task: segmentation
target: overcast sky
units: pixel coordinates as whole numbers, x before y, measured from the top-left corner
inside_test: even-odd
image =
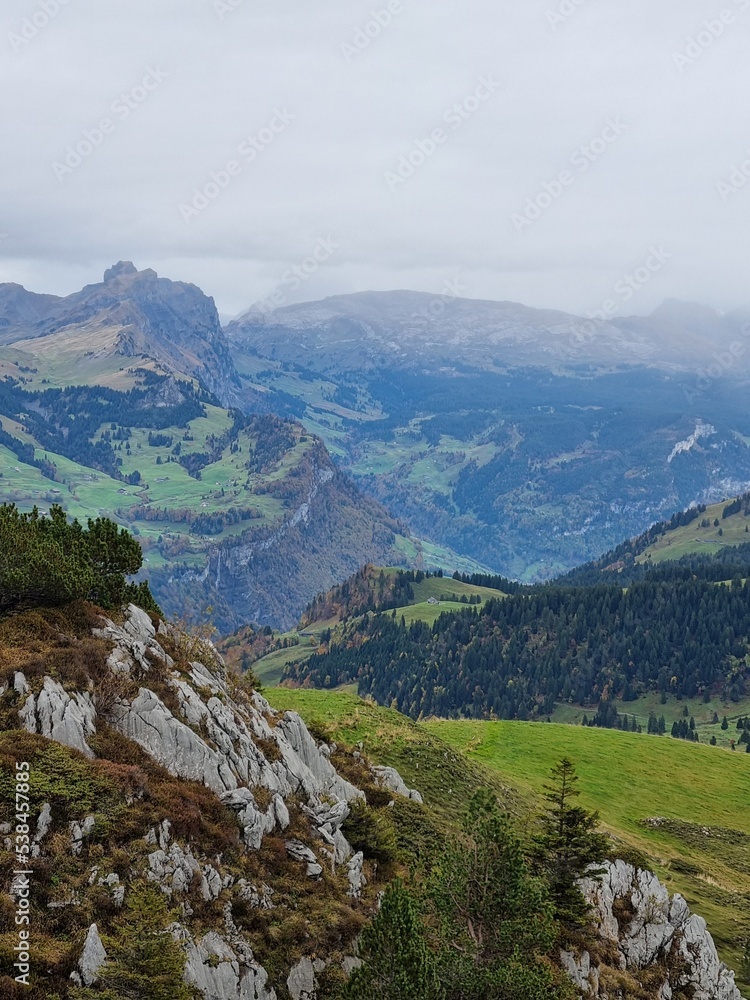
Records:
[[[670,295],[728,309],[748,304],[750,187],[741,165],[750,177],[749,61],[750,0],[324,0],[4,0],[0,14],[1,153],[0,279],[64,295],[100,278],[104,268],[122,257],[169,277],[198,283],[229,316],[280,289],[285,302],[366,289],[412,288],[439,293],[450,286],[469,297],[508,299],[585,313],[614,298],[621,312],[646,312]],[[622,278],[641,267],[638,291],[628,303],[612,293]],[[318,261],[295,290],[285,275],[316,252]]]

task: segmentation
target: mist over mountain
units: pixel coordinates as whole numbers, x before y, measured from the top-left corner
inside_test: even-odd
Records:
[[[648,317],[607,317],[606,309],[590,318],[558,311],[534,309],[517,303],[464,299],[451,294],[439,296],[409,291],[387,292],[363,292],[278,308],[266,313],[254,307],[226,326],[229,339],[244,343],[277,360],[299,362],[301,353],[314,356],[314,368],[326,372],[416,365],[496,368],[532,366],[573,369],[586,364],[601,368],[646,365],[674,372],[701,370],[713,364],[717,352],[728,351],[733,343],[744,347],[735,360],[738,368],[746,372],[750,367],[750,312],[737,311],[724,316],[705,306],[668,299]]]
[[[514,304],[398,291],[345,295],[264,312],[254,307],[226,327],[236,367],[278,412],[292,413],[322,436],[341,464],[371,493],[424,536],[508,576],[528,580],[545,578],[595,557],[622,539],[693,503],[716,501],[750,486],[750,428],[746,404],[750,372],[750,324],[746,310],[722,316],[705,306],[669,300],[647,317],[591,319]]]
[[[750,425],[745,402],[748,373],[747,324],[741,311],[723,317],[708,308],[669,300],[648,317],[594,321],[506,302],[475,301],[408,291],[361,293],[280,308],[267,314],[253,308],[222,330],[213,300],[194,285],[172,281],[122,261],[107,270],[103,280],[66,297],[35,295],[14,284],[0,286],[0,376],[30,397],[5,398],[3,428],[17,444],[4,484],[9,497],[24,505],[70,495],[71,512],[105,511],[138,528],[160,597],[189,607],[201,599],[219,608],[226,627],[236,627],[246,616],[288,625],[311,597],[370,558],[470,570],[482,567],[527,582],[569,570],[692,503],[718,500],[750,488]],[[122,416],[128,404],[90,411],[90,427],[70,422],[81,397],[69,394],[74,386],[104,386],[116,393],[139,391],[149,378],[149,405],[175,408],[175,426],[139,412],[140,432]],[[31,407],[52,414],[45,391],[63,389],[59,435],[54,441],[22,415]],[[199,404],[208,416],[182,413],[187,397],[172,380],[189,379],[213,396]],[[23,446],[58,485],[33,482],[15,468]],[[276,414],[283,422],[266,425],[210,406],[217,402],[245,415]],[[105,495],[90,486],[91,464],[112,480]],[[427,543],[421,548],[403,536],[398,525]],[[345,484],[350,475],[367,497]]]

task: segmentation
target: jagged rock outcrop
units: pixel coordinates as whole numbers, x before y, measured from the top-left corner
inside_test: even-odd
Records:
[[[410,790],[406,785],[402,777],[395,768],[384,766],[373,766],[372,769],[378,783],[383,787],[388,789],[401,796],[420,803],[423,801],[421,794],[416,790]]]
[[[89,693],[68,694],[60,683],[49,677],[45,677],[42,690],[35,696],[29,696],[18,714],[28,732],[36,733],[79,750],[89,757],[94,757],[93,752],[87,742],[87,737],[95,733],[95,710]],[[20,692],[28,688],[25,677],[16,674],[15,689]]]
[[[685,899],[677,893],[671,899],[666,888],[652,872],[637,869],[621,860],[607,865],[603,875],[586,879],[580,884],[584,895],[591,905],[598,934],[616,950],[621,970],[637,973],[641,970],[659,968],[664,974],[657,1000],[671,1000],[678,990],[691,989],[693,1000],[742,1000],[732,972],[719,959],[715,945],[703,918],[691,913]],[[561,952],[561,962],[582,996],[607,998],[605,973],[592,963],[589,953],[585,951],[579,955],[569,952]]]
[[[341,831],[354,802],[365,799],[363,792],[341,776],[331,762],[331,748],[317,744],[297,713],[277,714],[262,696],[240,688],[226,672],[220,657],[209,643],[197,646],[188,659],[179,643],[184,639],[171,625],[155,624],[139,607],[129,606],[120,624],[104,619],[93,635],[112,647],[103,653],[109,673],[103,686],[72,694],[53,676],[28,679],[18,671],[12,682],[21,722],[29,732],[45,736],[94,758],[90,740],[103,725],[141,747],[172,776],[204,784],[236,815],[246,850],[258,851],[267,835],[281,835],[292,825],[291,809],[297,818],[294,834],[285,840],[287,856],[302,867],[302,875],[321,884],[325,871],[335,874],[341,865],[341,899],[358,900],[367,883],[362,852],[355,854]],[[168,817],[143,833],[138,876],[158,887],[183,917],[171,930],[186,954],[185,978],[207,1000],[276,1000],[276,994],[233,918],[233,906],[274,910],[274,889],[260,880],[255,885],[224,864],[220,856],[208,858],[183,838],[175,837]],[[90,986],[106,956],[97,925],[92,923],[73,980]],[[107,891],[116,909],[123,907],[130,886],[114,871],[92,866],[87,885]],[[290,995],[301,1000],[314,997],[316,964],[304,958],[288,970]],[[96,815],[82,815],[68,821],[71,855],[82,860],[96,831]],[[224,907],[224,927],[193,933],[189,923],[195,907],[217,902]],[[39,812],[31,853],[39,856],[55,819],[48,803]],[[79,905],[77,894],[51,905]],[[300,834],[300,821],[308,823],[308,835]],[[406,788],[395,771],[389,779]]]
[[[99,972],[107,957],[107,954],[98,931],[97,923],[93,923],[90,927],[84,943],[83,950],[78,963],[78,970],[71,973],[71,979],[79,985],[91,986],[97,981]]]
[[[317,992],[317,985],[316,973],[322,972],[325,968],[325,963],[320,960],[313,961],[309,958],[305,957],[298,962],[292,969],[287,979],[287,988],[293,1000],[316,1000]]]
[[[276,992],[268,984],[268,976],[265,970],[255,962],[249,949],[232,947],[218,932],[210,931],[196,942],[184,927],[178,924],[172,928],[173,937],[181,944],[186,953],[185,979],[188,984],[196,988],[206,1000],[277,1000]]]
[[[362,852],[359,852],[350,859],[347,869],[347,875],[349,883],[349,895],[354,898],[360,898],[363,889],[366,884],[366,880],[363,869],[364,857]]]

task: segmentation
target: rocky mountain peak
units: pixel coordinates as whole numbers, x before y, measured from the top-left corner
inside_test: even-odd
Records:
[[[120,260],[115,264],[104,272],[103,279],[105,283],[118,277],[126,275],[134,275],[138,273],[137,269],[131,261],[124,261]]]

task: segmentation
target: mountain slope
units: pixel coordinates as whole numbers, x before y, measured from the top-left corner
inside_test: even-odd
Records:
[[[476,763],[445,741],[393,713],[348,703],[346,718],[329,714],[325,741],[319,720],[311,718],[313,734],[294,710],[279,712],[224,668],[210,645],[130,607],[110,620],[81,603],[52,611],[41,608],[0,621],[0,756],[3,762],[0,861],[8,876],[0,910],[0,949],[9,967],[20,960],[22,984],[4,974],[0,986],[8,998],[94,998],[107,988],[141,1000],[151,996],[188,997],[188,986],[203,1000],[335,1000],[352,967],[357,936],[377,906],[380,890],[409,863],[415,875],[430,870],[475,788],[489,785],[519,818],[539,800],[525,788],[508,787],[502,770]],[[576,948],[590,948],[603,985],[613,976],[631,985],[670,981],[676,990],[692,983],[698,1000],[739,1000],[731,974],[721,967],[704,923],[648,873],[619,864],[606,866],[609,876],[628,874],[605,926],[582,928]],[[24,869],[30,873],[29,912],[36,946],[27,970],[13,949],[20,939],[14,916],[26,889],[11,873],[16,866],[12,803],[17,782],[29,807]],[[662,922],[658,943],[637,892],[640,883],[680,918]],[[394,756],[405,756],[424,784],[427,802],[392,769]],[[712,819],[716,812],[697,804],[697,821]],[[549,956],[558,967],[569,968],[569,959],[558,953]],[[353,743],[361,737],[378,768]],[[612,840],[613,858],[629,850]],[[641,938],[651,940],[652,952],[642,951]],[[740,807],[733,821],[745,828]]]
[[[633,317],[600,324],[559,313],[531,310],[512,304],[436,298],[409,291],[342,296],[261,313],[252,311],[226,327],[230,348],[242,380],[278,413],[293,414],[322,439],[363,489],[400,514],[417,534],[474,559],[498,574],[530,582],[550,577],[596,557],[627,536],[696,502],[712,503],[750,488],[750,425],[746,405],[750,326],[742,313],[721,317],[702,307],[669,302],[648,318]]]
[[[364,573],[317,603],[319,617],[340,608],[341,624],[330,621],[325,643],[307,657],[290,657],[282,676],[290,683],[329,688],[356,683],[360,692],[415,718],[440,717],[539,719],[552,716],[559,706],[574,706],[592,713],[591,725],[636,729],[634,702],[657,694],[665,705],[669,699],[738,702],[750,696],[750,543],[729,546],[712,555],[687,555],[676,561],[642,558],[652,540],[663,538],[668,527],[689,526],[706,512],[699,509],[674,517],[670,526],[661,524],[598,561],[550,584],[519,588],[501,581],[485,581],[499,589],[495,596],[460,611],[449,604],[435,607],[435,616],[405,615],[414,596],[409,574],[390,581],[384,574]],[[735,518],[747,521],[748,502],[742,498],[725,506],[727,525]],[[695,721],[682,720],[672,734],[698,739]],[[448,596],[452,580],[435,581]]]
[[[672,892],[680,892],[706,920],[724,959],[739,969],[750,924],[746,901],[750,836],[747,790],[750,780],[750,754],[729,754],[677,740],[578,727],[515,722],[481,722],[430,720],[419,724],[344,692],[298,690],[280,687],[271,692],[278,708],[297,711],[316,729],[343,745],[358,746],[375,761],[397,767],[408,783],[418,785],[429,808],[441,808],[446,816],[455,815],[470,782],[467,764],[485,774],[488,782],[502,782],[513,815],[529,815],[549,781],[549,770],[563,755],[574,761],[581,778],[581,806],[599,812],[602,821],[624,857],[642,857]]]
[[[67,297],[33,296],[17,286],[0,286],[0,327],[3,331],[3,342],[24,354],[55,360],[64,365],[66,356],[89,357],[98,362],[128,359],[149,363],[155,369],[197,378],[226,405],[237,405],[242,402],[240,382],[231,359],[213,300],[204,295],[196,286],[161,278],[150,268],[139,272],[132,263],[122,261],[107,270],[101,283],[90,285]]]
[[[214,605],[216,625],[229,631],[251,619],[280,626],[293,624],[309,600],[367,561],[402,562],[419,545],[403,536],[400,526],[376,501],[363,497],[333,465],[323,445],[299,425],[268,415],[248,416],[213,405],[205,394],[191,384],[141,371],[135,387],[125,393],[93,387],[35,391],[0,383],[0,486],[4,500],[16,502],[22,509],[61,503],[70,515],[82,518],[110,515],[136,533],[145,554],[145,566],[161,601],[170,614],[200,616],[207,605]]]
[[[131,527],[143,545],[147,567],[164,607],[172,614],[199,616],[212,604],[218,627],[230,630],[251,620],[283,627],[294,623],[309,600],[368,561],[420,564],[453,560],[453,556],[412,538],[376,500],[362,495],[334,465],[321,442],[296,423],[270,415],[265,395],[242,382],[233,364],[213,301],[192,285],[160,278],[151,270],[139,271],[129,262],[119,262],[106,272],[103,281],[64,298],[34,295],[14,284],[0,287],[0,325],[5,346],[0,347],[0,473],[3,498],[25,508],[61,503],[76,518],[106,514]]]

